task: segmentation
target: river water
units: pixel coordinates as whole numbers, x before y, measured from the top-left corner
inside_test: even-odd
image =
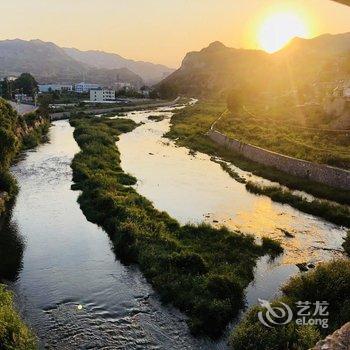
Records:
[[[19,257],[13,261],[12,273],[5,277],[11,280],[10,286],[15,292],[20,311],[39,337],[41,348],[66,349],[226,349],[225,339],[215,343],[194,338],[189,334],[184,316],[175,309],[161,305],[156,295],[135,266],[123,266],[115,257],[108,237],[103,230],[86,220],[77,203],[78,193],[71,190],[71,175],[70,163],[73,157],[79,150],[72,136],[72,129],[67,121],[54,122],[50,132],[50,141],[29,152],[12,170],[21,187],[10,223],[4,231],[12,250]],[[255,303],[258,298],[271,298],[278,290],[278,286],[289,276],[297,272],[295,261],[306,258],[302,250],[307,249],[308,261],[330,259],[337,252],[321,250],[310,246],[339,249],[345,231],[338,227],[296,211],[289,207],[273,203],[269,199],[249,194],[242,185],[233,180],[205,155],[191,156],[186,149],[175,147],[173,143],[161,137],[168,129],[171,112],[158,111],[129,113],[128,117],[145,123],[130,133],[121,136],[118,146],[121,151],[123,168],[138,178],[137,190],[153,201],[156,207],[167,211],[182,223],[206,221],[216,225],[223,224],[243,232],[282,238],[289,252],[272,263],[263,258],[259,261],[256,271],[256,278],[247,289],[247,301],[249,305]],[[151,114],[167,115],[162,122],[151,122],[147,117]],[[287,229],[295,234],[295,239],[286,239],[279,229]]]

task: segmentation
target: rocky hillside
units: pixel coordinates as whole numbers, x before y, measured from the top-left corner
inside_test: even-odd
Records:
[[[11,40],[0,41],[0,76],[17,75],[23,72],[30,72],[40,83],[49,82],[73,82],[89,81],[107,85],[111,80],[116,81],[129,82],[138,85],[142,85],[143,81],[141,77],[126,68],[115,69],[97,68],[78,61],[68,55],[63,49],[52,43],[36,40],[26,41],[17,39]]]
[[[148,84],[152,85],[157,83],[172,73],[175,70],[163,65],[140,61],[136,61],[129,59],[127,59],[117,54],[94,50],[85,51],[81,51],[74,48],[64,48],[65,53],[77,61],[78,61],[93,67],[103,69],[115,69],[126,68],[138,75]]]
[[[257,50],[246,50],[229,48],[218,42],[213,43],[201,51],[188,53],[184,59],[180,68],[156,86],[157,91],[164,97],[168,97],[183,94],[197,96],[210,95],[214,94],[219,95],[232,88],[240,88],[244,85],[249,85],[251,91],[262,91],[266,92],[288,89],[298,86],[308,85],[314,82],[325,82],[343,77],[350,74],[350,33],[335,35],[324,35],[310,40],[297,38],[293,40],[284,48],[277,53],[271,54]]]

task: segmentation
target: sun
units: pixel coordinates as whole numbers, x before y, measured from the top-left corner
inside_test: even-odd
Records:
[[[271,15],[265,19],[260,28],[258,34],[258,41],[261,48],[266,51],[271,53],[276,51],[280,49],[288,43],[292,38],[297,37],[301,37],[305,38],[309,35],[309,31],[307,27],[306,22],[299,16],[295,13],[291,12],[279,12]]]

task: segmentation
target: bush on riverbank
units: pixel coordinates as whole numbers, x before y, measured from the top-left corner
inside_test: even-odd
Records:
[[[211,126],[226,109],[226,104],[219,101],[204,101],[192,106],[186,108],[175,113],[171,120],[172,125],[170,130],[165,136],[174,140],[178,145],[186,147],[196,151],[205,153],[213,156],[220,157],[225,160],[234,164],[243,170],[249,171],[255,175],[277,182],[291,189],[304,191],[313,195],[316,197],[350,205],[350,191],[336,189],[329,186],[304,179],[292,176],[276,169],[259,164],[246,159],[240,155],[219,146],[211,140],[205,135]]]
[[[309,301],[312,305],[317,302],[326,301],[329,305],[326,312],[329,312],[329,316],[316,315],[312,316],[316,306],[312,306],[310,310],[306,310],[306,312],[312,311],[310,317],[306,317],[307,319],[320,317],[324,319],[328,319],[329,328],[323,328],[321,324],[319,325],[306,326],[298,325],[293,321],[287,325],[273,326],[269,328],[265,326],[258,320],[258,311],[267,312],[261,307],[255,307],[250,310],[242,321],[236,328],[231,335],[230,344],[234,350],[273,350],[296,349],[305,350],[315,345],[316,342],[327,335],[332,333],[337,329],[350,320],[350,260],[337,260],[318,265],[315,269],[306,273],[298,275],[290,280],[282,289],[283,294],[282,298],[274,301],[273,305],[280,306],[279,302],[282,301],[290,306],[293,311],[295,316],[298,310],[296,303],[300,301],[304,302]]]
[[[244,289],[253,278],[253,271],[257,258],[272,251],[269,247],[256,245],[253,237],[244,235],[238,232],[231,232],[225,228],[217,229],[207,225],[194,226],[190,225],[182,226],[166,213],[156,210],[150,201],[140,195],[130,185],[137,183],[135,178],[123,172],[120,166],[120,155],[115,143],[119,134],[130,131],[137,126],[133,121],[125,119],[85,118],[77,117],[70,122],[75,127],[74,136],[81,149],[72,162],[73,175],[75,183],[74,188],[82,190],[79,200],[80,205],[87,218],[103,227],[110,235],[116,254],[124,261],[138,263],[144,274],[158,292],[163,302],[170,302],[189,316],[189,325],[193,333],[209,336],[214,338],[220,336],[243,304]]]
[[[285,204],[289,204],[293,207],[306,213],[321,217],[329,221],[342,226],[350,227],[350,210],[348,206],[338,204],[314,199],[316,200],[309,201],[299,195],[294,194],[290,191],[276,186],[264,186],[250,182],[249,181],[246,185],[247,190],[252,193],[261,195],[265,195],[271,198],[273,201]]]
[[[349,257],[350,257],[350,229],[347,233],[347,235],[344,240],[344,242],[342,246],[343,246],[344,250]]]
[[[18,350],[32,350],[37,349],[36,339],[33,334],[26,325],[22,322],[18,313],[14,308],[13,299],[11,292],[7,291],[3,285],[0,285],[0,349],[9,350],[15,349]]]
[[[19,116],[6,101],[0,98],[0,193],[5,191],[10,199],[15,196],[18,189],[15,181],[8,171],[11,164],[18,153],[23,148],[28,148],[36,146],[41,140],[43,135],[47,132],[49,124],[48,121],[43,121],[40,116],[34,113],[25,117]]]
[[[42,118],[39,114],[35,113],[23,117],[18,115],[6,101],[0,98],[0,220],[1,225],[9,206],[8,203],[12,202],[18,191],[18,187],[15,179],[9,171],[12,162],[21,150],[36,146],[42,139],[48,130],[49,126],[49,121]],[[14,307],[11,293],[5,290],[4,286],[0,285],[0,349],[10,349],[27,350],[36,349],[36,342],[35,338],[29,329],[24,325]],[[10,251],[6,241],[6,232],[2,232],[1,239],[4,246],[0,247],[0,251],[6,250],[6,253],[1,255],[0,262],[3,266],[0,270],[0,278],[12,278],[11,273],[17,269],[20,264],[23,248],[18,241],[18,249],[10,256],[5,255]],[[2,276],[1,272],[5,272]]]

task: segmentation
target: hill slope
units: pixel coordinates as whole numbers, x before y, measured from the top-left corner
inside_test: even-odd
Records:
[[[119,69],[104,69],[92,67],[87,64],[77,61],[68,55],[63,49],[52,43],[35,40],[27,41],[17,39],[11,40],[0,41],[0,76],[17,75],[23,72],[28,72],[35,76],[39,82],[70,82],[91,81],[102,84],[107,84],[117,81],[129,82],[139,86],[143,84],[143,79],[136,74],[125,68]]]
[[[65,53],[74,59],[85,64],[98,68],[107,69],[113,69],[126,68],[137,74],[148,84],[154,84],[160,81],[173,72],[174,70],[163,65],[146,62],[127,59],[117,54],[94,50],[86,51],[81,51],[74,48],[64,48]]]
[[[272,54],[257,50],[247,50],[228,48],[219,42],[215,42],[199,52],[191,52],[186,55],[180,68],[155,87],[161,95],[166,97],[182,94],[198,96],[217,94],[223,93],[228,89],[242,86],[242,84],[249,85],[254,89],[267,91],[271,90],[292,88],[292,84],[299,85],[316,81],[327,81],[341,78],[350,73],[348,65],[350,54],[350,33],[345,34],[333,35],[328,34],[312,39],[305,39],[295,38],[283,49],[276,53]]]

